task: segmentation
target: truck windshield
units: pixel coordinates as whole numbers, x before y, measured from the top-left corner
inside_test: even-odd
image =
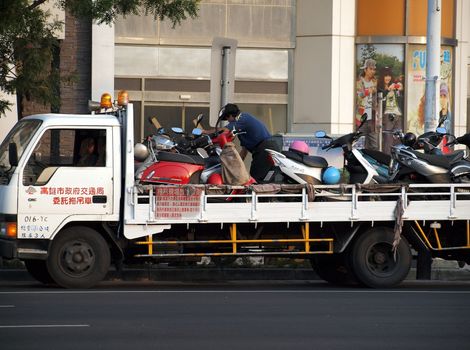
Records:
[[[18,156],[18,160],[20,160],[31,139],[41,124],[41,120],[24,120],[18,122],[9,133],[0,146],[0,175],[9,171],[11,167],[9,160],[9,143],[15,143],[17,147]]]

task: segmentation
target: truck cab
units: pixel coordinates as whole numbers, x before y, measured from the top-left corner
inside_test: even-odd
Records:
[[[72,277],[77,274],[87,274],[95,261],[100,259],[92,244],[103,245],[103,237],[94,243],[81,239],[77,232],[87,233],[92,227],[105,223],[119,222],[122,174],[121,169],[121,123],[116,113],[83,115],[47,114],[29,116],[20,120],[9,133],[0,147],[0,233],[0,257],[22,259],[34,277],[45,280],[49,279],[48,257],[54,248],[51,243],[59,232],[74,231],[77,238],[62,246],[55,259],[63,262],[56,268]]]

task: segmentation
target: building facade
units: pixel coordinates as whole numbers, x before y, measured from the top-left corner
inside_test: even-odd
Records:
[[[384,72],[390,71],[392,81],[398,88],[394,93],[396,126],[419,133],[423,129],[422,98],[424,92],[427,0],[283,0],[255,1],[205,0],[201,2],[199,17],[174,28],[168,23],[156,21],[148,17],[127,17],[116,22],[114,33],[114,90],[129,89],[140,118],[136,127],[141,137],[152,132],[148,117],[157,116],[163,124],[187,127],[194,116],[201,112],[208,115],[209,101],[210,47],[214,37],[228,37],[238,40],[236,63],[234,102],[263,120],[273,132],[309,134],[320,128],[334,134],[346,133],[352,129],[358,112],[358,96],[357,85],[364,62],[369,58],[374,60],[376,67],[375,79],[378,86]],[[467,130],[468,121],[469,71],[470,54],[468,49],[470,5],[466,0],[441,0],[442,16],[441,92],[446,94],[449,114],[446,124],[450,131],[461,134]],[[387,107],[387,95],[384,90],[382,97],[382,112],[392,112]],[[390,118],[389,113],[383,113],[383,118]]]
[[[85,21],[78,21],[66,15],[60,55],[60,70],[78,72],[79,78],[75,86],[61,86],[62,112],[85,112],[88,98],[98,99],[103,91],[129,90],[137,115],[135,128],[137,140],[153,132],[153,125],[147,120],[156,115],[162,125],[192,127],[191,121],[199,112],[209,116],[211,45],[216,36],[237,39],[234,103],[263,120],[272,132],[312,135],[315,130],[323,129],[332,134],[342,134],[352,131],[358,112],[358,83],[365,60],[372,59],[375,63],[375,80],[378,87],[384,72],[390,72],[392,82],[398,87],[394,93],[395,107],[387,110],[387,95],[384,90],[382,112],[393,111],[398,117],[397,125],[418,132],[422,126],[422,97],[424,90],[427,0],[201,0],[198,18],[187,20],[173,28],[170,23],[147,17],[129,16],[118,20],[113,27],[92,25]],[[470,4],[468,0],[440,0],[442,11],[442,53],[440,91],[447,96],[448,127],[458,136],[469,130],[470,108]],[[41,112],[32,105],[31,113]]]
[[[368,58],[373,59],[376,67],[375,80],[379,88],[385,72],[390,72],[394,83],[401,87],[395,94],[397,105],[393,110],[399,117],[399,123],[404,129],[419,132],[423,129],[423,115],[422,106],[425,81],[427,0],[355,0],[297,0],[296,5],[296,42],[294,57],[292,131],[312,130],[322,128],[340,134],[350,130],[358,113],[358,102],[360,95],[358,85],[363,65]],[[445,125],[459,136],[468,130],[469,121],[470,71],[469,35],[470,3],[464,0],[437,0],[441,11],[441,72],[439,84],[442,105],[447,103],[449,116]],[[386,112],[386,100],[382,112]],[[310,14],[315,14],[315,22]]]

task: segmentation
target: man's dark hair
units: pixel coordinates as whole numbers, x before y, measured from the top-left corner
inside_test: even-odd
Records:
[[[219,118],[223,119],[221,120],[225,120],[230,116],[237,116],[240,112],[240,110],[236,104],[228,103],[222,108],[219,114]]]

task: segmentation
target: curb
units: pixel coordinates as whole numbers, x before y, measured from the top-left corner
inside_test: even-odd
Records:
[[[312,269],[302,268],[203,268],[184,268],[155,267],[146,269],[124,269],[121,274],[114,270],[110,271],[105,280],[110,281],[118,280],[125,281],[157,281],[204,282],[266,280],[319,280],[319,278]],[[470,269],[432,269],[431,280],[448,281],[470,281]],[[9,281],[13,282],[28,281],[35,281],[25,269],[0,269],[0,281]],[[416,280],[416,271],[413,267],[405,280]]]

